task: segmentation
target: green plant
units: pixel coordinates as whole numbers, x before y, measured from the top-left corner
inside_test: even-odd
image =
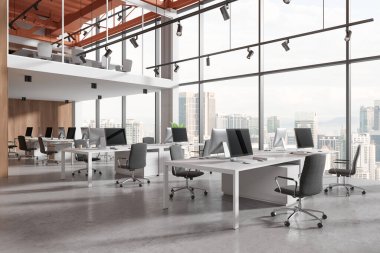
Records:
[[[185,125],[184,124],[180,124],[173,122],[171,124],[172,129],[173,128],[185,128]]]

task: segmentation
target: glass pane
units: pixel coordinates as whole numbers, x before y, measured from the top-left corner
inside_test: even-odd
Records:
[[[81,138],[81,134],[80,127],[95,127],[96,125],[96,104],[95,100],[89,100],[85,101],[75,102],[75,126],[77,127],[76,134],[76,138]]]
[[[198,85],[190,85],[188,86],[180,86],[178,96],[179,105],[178,103],[179,109],[179,117],[177,122],[173,122],[176,123],[183,124],[187,129],[188,139],[190,143],[199,142],[199,104]]]
[[[121,97],[114,97],[110,98],[104,98],[100,100],[100,127],[103,128],[119,128],[122,126],[121,121],[122,111],[121,113],[122,108]]]

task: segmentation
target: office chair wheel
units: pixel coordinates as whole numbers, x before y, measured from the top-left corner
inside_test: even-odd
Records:
[[[322,219],[327,219],[327,215],[325,214],[323,214]]]
[[[191,195],[191,199],[194,200],[195,198],[195,196],[193,195]]]
[[[158,177],[159,175],[160,174],[155,175]]]
[[[174,189],[171,189],[171,192],[174,193]]]
[[[136,179],[133,179],[133,182],[136,182]]]
[[[140,182],[139,187],[142,187],[142,184]]]
[[[204,195],[207,196],[208,192],[206,191],[204,191]]]
[[[103,172],[99,171],[99,175],[102,175],[102,173]]]
[[[72,173],[72,176],[75,176],[75,173]]]
[[[123,187],[123,184],[120,184],[119,187]]]
[[[150,180],[147,180],[147,183],[150,184]]]
[[[212,174],[212,171],[210,171],[210,174]]]
[[[276,214],[273,210],[271,213],[272,218],[273,217],[277,216],[276,215]]]
[[[321,223],[316,224],[318,225],[318,228],[322,228],[323,226],[323,224]]]
[[[79,170],[78,173],[79,174],[82,172]]]
[[[366,191],[362,191],[362,195],[365,195],[366,193]]]
[[[194,191],[194,188],[192,187],[188,188],[192,191]]]
[[[327,187],[331,190],[332,188],[332,186]]]
[[[350,189],[353,191],[354,189],[353,185]]]
[[[118,180],[114,183],[119,184],[119,181]]]
[[[85,176],[88,177],[88,174],[86,172]]]
[[[325,190],[324,188],[324,192],[327,193],[328,191],[327,187]]]
[[[172,201],[174,195],[173,193],[169,195],[169,197]]]
[[[96,173],[96,169],[92,170],[95,172],[93,173]]]
[[[288,227],[290,226],[290,222],[289,221],[285,221],[284,224],[287,228]]]

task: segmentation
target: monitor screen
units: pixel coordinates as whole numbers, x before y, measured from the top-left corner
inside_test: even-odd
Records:
[[[33,127],[27,127],[26,131],[25,136],[29,136],[30,138],[32,135]]]
[[[186,128],[172,128],[173,143],[174,142],[188,142],[187,133],[187,132]]]
[[[313,138],[311,128],[295,128],[295,135],[297,144],[297,148],[314,148]]]
[[[47,138],[51,138],[52,136],[52,129],[53,131],[52,127],[48,127],[46,128],[45,137]]]
[[[75,137],[76,128],[74,127],[69,127],[68,129],[66,138],[69,139],[74,139]]]
[[[108,146],[122,145],[126,145],[127,144],[125,130],[124,128],[105,128],[106,144]]]
[[[248,129],[226,129],[227,132],[228,144],[231,157],[236,157],[240,156],[253,155],[253,153],[250,136],[249,131]]]

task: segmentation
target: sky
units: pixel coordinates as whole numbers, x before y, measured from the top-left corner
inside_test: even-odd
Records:
[[[332,121],[337,118],[345,118],[345,66],[338,66],[326,68],[264,76],[265,98],[265,117],[277,115],[285,122],[293,119],[296,111],[316,111],[321,122]],[[263,47],[263,71],[340,60],[344,60],[345,56],[344,28],[311,36],[290,40],[290,51],[285,52],[279,43],[270,44]],[[250,44],[257,43],[257,0],[239,0],[231,4],[231,19],[224,22],[218,9],[203,14],[204,21],[203,54]],[[263,16],[263,41],[323,28],[323,0],[294,0],[288,5],[279,0],[265,0]],[[253,77],[205,84],[205,91],[216,92],[216,111],[223,114],[240,113],[257,116],[257,78]],[[380,54],[380,0],[366,0],[364,5],[362,0],[351,0],[351,21],[374,18],[375,22],[352,27],[351,52],[353,58]],[[373,100],[380,99],[379,73],[380,61],[352,65],[352,113],[354,128],[358,125],[359,109],[361,105],[373,105]],[[256,52],[251,60],[246,59],[247,50],[243,50],[218,56],[211,57],[211,66],[204,68],[204,79],[258,72],[257,48],[251,48]],[[153,76],[153,71],[143,69],[154,64],[154,55],[153,32],[148,32],[143,38],[139,38],[140,47],[136,49],[127,43],[127,58],[134,60],[132,73]],[[176,46],[175,59],[180,59],[196,56],[198,52],[198,16],[181,21],[184,34],[180,37],[174,36]],[[345,23],[345,0],[325,0],[325,27],[340,25]],[[180,64],[180,71],[174,76],[180,83],[198,79],[197,60]],[[145,98],[136,97],[132,117],[141,117],[155,103],[147,103]],[[112,47],[114,58],[121,54],[119,44]],[[106,109],[111,117],[118,117],[118,112],[110,108]],[[181,87],[179,91],[194,90],[194,87]],[[335,132],[339,131],[341,126],[337,124]],[[149,120],[150,116],[143,119]]]

